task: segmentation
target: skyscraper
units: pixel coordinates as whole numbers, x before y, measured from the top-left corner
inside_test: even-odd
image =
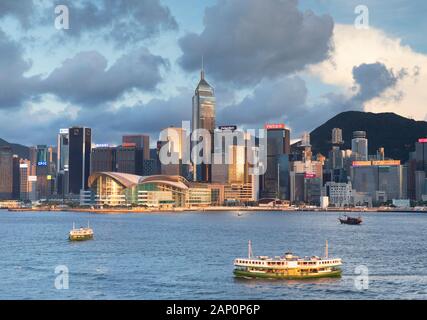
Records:
[[[209,131],[211,135],[211,148],[208,148],[208,143],[204,144],[204,152],[197,156],[203,158],[205,152],[209,152],[211,156],[213,149],[213,135],[215,127],[215,106],[216,102],[214,90],[205,79],[204,71],[202,66],[201,78],[193,96],[192,104],[192,132],[198,129],[205,129]],[[211,165],[209,164],[202,163],[194,167],[194,180],[198,181],[209,182],[211,181]]]
[[[12,149],[8,146],[0,147],[0,199],[12,199],[13,185],[13,158]]]
[[[183,163],[183,158],[185,150],[187,133],[184,128],[170,127],[163,130],[163,141],[160,142],[160,147],[166,146],[164,147],[167,148],[168,154],[171,158],[176,157],[179,163],[172,163],[168,164],[164,163],[161,163],[161,173],[167,175],[177,175],[186,176],[186,171],[188,171]]]
[[[418,201],[422,200],[423,196],[427,196],[427,138],[420,138],[415,144],[415,150],[414,154],[415,158],[415,183],[414,187],[415,195],[416,200]]]
[[[342,129],[338,128],[333,128],[332,130],[332,134],[331,141],[333,145],[342,145],[343,143],[342,133]]]
[[[57,192],[61,195],[65,195],[69,193],[69,129],[67,128],[65,129],[61,129],[58,135],[57,152]]]
[[[311,161],[312,159],[312,150],[310,140],[310,133],[306,132],[304,132],[302,136],[301,141],[300,147],[302,151],[302,157],[303,161]]]
[[[48,147],[45,145],[37,145],[37,163],[36,167],[37,185],[37,193],[40,198],[43,199],[47,198],[49,193],[48,182]]]
[[[55,189],[55,180],[57,171],[56,166],[56,153],[55,148],[44,145],[38,145],[36,154],[37,160],[36,166],[37,184],[37,193],[39,198],[42,199],[48,198],[54,193]]]
[[[364,161],[368,160],[368,140],[366,137],[366,132],[364,131],[354,131],[353,133],[352,146],[352,151],[353,159],[357,161]]]
[[[116,158],[117,148],[106,145],[104,146],[97,146],[92,149],[91,160],[91,174],[98,172],[109,172],[116,171]]]
[[[19,200],[20,198],[20,159],[17,155],[13,155],[13,189],[12,198],[15,200]]]
[[[116,162],[117,172],[133,174],[142,175],[143,169],[143,149],[137,147],[135,143],[129,143],[123,143],[121,146],[117,147],[116,154]]]
[[[267,167],[263,179],[261,196],[264,198],[270,198],[289,199],[289,164],[290,142],[290,131],[286,128],[284,124],[268,124],[264,127],[267,131]]]
[[[351,168],[351,176],[353,188],[357,191],[368,193],[374,201],[383,202],[394,199],[405,199],[407,194],[406,189],[406,180],[404,167],[401,165],[399,160],[387,160],[383,161],[360,162],[355,162]],[[382,196],[382,200],[378,199]]]
[[[88,178],[90,174],[91,139],[91,129],[84,127],[73,127],[69,129],[69,192],[76,195],[80,193],[80,190],[86,190],[88,187]]]
[[[135,144],[136,148],[144,150],[143,151],[143,160],[147,160],[150,159],[150,137],[147,135],[139,134],[141,135],[126,135],[122,137],[122,142],[124,145],[132,143]]]
[[[427,175],[427,138],[420,138],[415,144],[415,157],[416,161],[417,171],[424,171]]]
[[[216,157],[222,156],[214,162],[211,167],[211,182],[218,183],[230,183],[230,167],[235,166],[236,157],[236,153],[237,149],[232,147],[244,146],[244,135],[243,131],[239,131],[236,126],[221,126],[215,131],[218,137],[216,137],[218,141],[215,141],[214,150]],[[226,146],[226,140],[230,140],[231,145]]]
[[[37,176],[31,176],[31,162],[26,159],[20,159],[20,199],[23,201],[36,201],[38,197],[37,196]]]

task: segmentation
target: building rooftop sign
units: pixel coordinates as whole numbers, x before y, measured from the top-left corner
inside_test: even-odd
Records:
[[[122,147],[125,148],[129,148],[136,147],[136,143],[132,143],[131,142],[127,143],[122,143]]]
[[[367,166],[371,166],[372,164],[372,162],[370,161],[353,161],[352,166],[354,167]]]
[[[378,161],[374,160],[372,161],[353,161],[352,165],[353,167],[370,166],[397,166],[401,164],[401,161],[399,160],[382,160]]]
[[[285,124],[266,124],[265,127],[266,130],[284,129],[285,129]]]
[[[233,131],[237,130],[237,126],[235,125],[221,125],[223,126],[219,126],[218,129],[224,131]]]
[[[317,178],[316,177],[316,173],[306,172],[304,176],[304,178],[309,179]]]
[[[372,165],[377,166],[397,166],[401,164],[400,160],[383,160],[381,161],[372,161]]]

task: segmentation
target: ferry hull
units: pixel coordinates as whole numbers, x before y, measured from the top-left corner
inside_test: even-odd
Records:
[[[88,235],[80,236],[82,235],[78,236],[75,235],[71,236],[70,234],[69,239],[71,241],[82,241],[91,240],[93,239],[93,235]]]
[[[268,273],[252,272],[240,270],[234,270],[234,276],[241,278],[255,278],[274,279],[297,280],[306,279],[329,278],[337,278],[341,277],[341,271],[340,269],[329,272],[321,273],[315,273],[300,275],[290,275],[274,273]]]

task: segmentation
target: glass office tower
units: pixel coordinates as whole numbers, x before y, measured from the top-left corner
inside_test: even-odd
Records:
[[[289,164],[290,142],[290,133],[289,129],[286,129],[284,124],[268,124],[264,127],[267,131],[267,166],[266,171],[263,177],[261,195],[262,198],[276,198],[284,200],[289,200]]]
[[[198,129],[207,129],[211,134],[211,149],[206,151],[207,147],[204,148],[204,152],[210,152],[211,155],[213,151],[213,135],[215,127],[215,106],[216,102],[214,90],[205,79],[204,70],[201,70],[201,78],[193,96],[192,121],[192,130],[193,132]],[[202,164],[195,166],[193,173],[194,180],[204,182],[211,182],[211,165],[202,163]],[[203,157],[203,152],[198,156]]]
[[[83,127],[73,127],[69,129],[69,192],[76,195],[80,194],[80,190],[87,190],[88,186],[88,180],[90,173],[91,142],[91,129]]]

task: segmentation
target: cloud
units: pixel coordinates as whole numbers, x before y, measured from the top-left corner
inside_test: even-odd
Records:
[[[158,84],[163,81],[162,74],[163,70],[169,69],[169,62],[160,56],[154,55],[147,49],[143,47],[125,53],[108,68],[108,59],[96,51],[86,51],[78,53],[73,57],[65,60],[62,65],[56,68],[44,80],[41,75],[25,76],[32,68],[32,61],[23,59],[25,52],[21,44],[8,38],[4,32],[0,30],[0,76],[0,109],[21,107],[24,102],[33,102],[39,100],[46,94],[52,94],[60,98],[64,101],[80,105],[93,107],[102,103],[115,101],[124,94],[136,90],[150,92],[156,90]]]
[[[359,101],[362,103],[370,100],[379,96],[387,89],[395,87],[398,81],[404,79],[407,74],[406,70],[402,69],[395,75],[392,69],[388,70],[386,66],[382,63],[377,62],[369,64],[364,63],[359,66],[353,68],[352,72],[355,82],[358,86],[358,92],[356,96],[351,99],[354,101]]]
[[[346,96],[330,93],[323,97],[323,101],[315,104],[310,104],[308,100],[308,90],[305,81],[301,78],[297,76],[287,77],[272,81],[263,81],[256,88],[253,93],[249,95],[239,103],[228,106],[218,111],[218,122],[225,124],[233,124],[240,125],[246,128],[261,128],[267,123],[285,123],[287,127],[291,129],[293,138],[299,137],[304,131],[309,131],[336,114],[354,107]]]
[[[296,112],[300,109],[305,108],[307,96],[307,89],[304,80],[298,77],[288,77],[275,81],[265,81],[259,84],[255,89],[253,93],[245,97],[241,102],[236,105],[228,106],[218,110],[218,123],[227,124],[251,125],[260,126],[269,121],[282,121],[286,115],[289,115],[289,111]]]
[[[299,12],[297,0],[235,0],[231,1],[219,0],[217,4],[206,9],[204,19],[204,30],[199,34],[190,32],[179,40],[179,44],[183,53],[179,61],[184,70],[193,71],[200,68],[201,57],[204,56],[208,73],[218,80],[232,82],[239,85],[256,84],[265,78],[274,78],[297,71],[301,70],[308,65],[320,62],[327,58],[330,50],[332,33],[334,23],[331,17],[326,15],[318,16],[310,11]]]
[[[248,128],[258,128],[269,122],[285,122],[288,127],[292,128],[294,137],[298,136],[304,131],[309,131],[340,112],[351,110],[362,110],[365,102],[379,96],[385,91],[396,86],[399,80],[405,78],[405,73],[401,71],[396,75],[382,63],[374,63],[370,64],[362,64],[353,68],[353,81],[351,85],[354,94],[350,96],[333,92],[324,95],[318,103],[309,103],[308,98],[308,91],[305,81],[298,76],[286,77],[273,81],[263,81],[255,88],[254,92],[250,94],[239,103],[218,110],[218,120],[225,124],[235,124],[242,125]]]
[[[118,98],[123,94],[133,89],[137,89],[145,91],[153,91],[162,80],[161,73],[161,68],[168,68],[168,62],[160,56],[153,55],[145,48],[139,48],[120,57],[111,67],[107,68],[108,62],[106,58],[96,51],[92,51],[80,52],[72,58],[65,60],[62,65],[54,70],[43,82],[41,86],[44,93],[52,93],[66,101],[87,106],[95,106],[101,103],[112,101]]]
[[[157,139],[160,130],[170,126],[181,127],[181,121],[186,120],[190,121],[191,117],[191,91],[183,89],[176,96],[166,99],[153,99],[147,103],[140,102],[133,105],[126,105],[114,110],[106,110],[101,107],[92,109],[86,108],[82,108],[74,121],[76,123],[84,123],[93,128],[95,139],[108,142],[120,140],[121,135],[129,133],[146,133],[150,134]]]
[[[0,19],[6,17],[11,16],[16,18],[25,28],[29,28],[31,18],[35,10],[35,6],[32,0],[0,0]]]
[[[25,60],[23,57],[24,51],[21,45],[9,39],[4,32],[0,30],[0,101],[0,109],[16,107],[20,105],[25,100],[31,97],[35,90],[40,79],[40,76],[25,77],[25,73],[32,67],[31,61]]]
[[[103,36],[107,39],[111,39],[119,45],[128,44],[149,38],[158,34],[162,31],[174,30],[178,29],[177,22],[170,12],[169,8],[161,4],[160,0],[127,0],[123,1],[111,0],[67,0],[60,3],[69,6],[70,22],[70,29],[63,35],[78,38],[84,35],[93,33],[94,34]],[[44,21],[47,23],[52,23],[53,19],[49,16],[49,21]],[[53,7],[47,9],[54,13]]]
[[[132,133],[143,133],[150,134],[154,142],[158,140],[160,130],[170,126],[180,127],[182,120],[191,120],[191,91],[181,88],[176,96],[166,99],[153,99],[146,103],[140,102],[130,105],[124,105],[116,109],[108,109],[102,106],[88,108],[71,106],[51,99],[45,99],[33,104],[26,104],[16,110],[0,110],[0,119],[9,119],[1,124],[1,138],[11,142],[17,142],[29,145],[42,144],[49,144],[54,145],[60,128],[66,128],[76,125],[82,125],[92,128],[93,138],[94,143],[120,143],[122,135]],[[49,107],[53,104],[55,108]],[[25,128],[25,130],[18,129]]]
[[[381,94],[365,101],[363,105],[363,110],[371,112],[393,112],[404,116],[422,120],[427,118],[426,104],[427,98],[427,55],[416,52],[409,46],[402,44],[401,39],[388,35],[382,31],[371,27],[367,30],[358,30],[349,25],[335,25],[333,38],[334,50],[329,59],[310,67],[310,72],[320,78],[323,82],[340,87],[344,90],[346,95],[353,96],[353,67],[365,64],[372,64],[379,63],[384,64],[397,80],[395,84],[383,90]],[[369,97],[369,90],[381,89],[381,79],[377,73],[376,84],[372,82],[368,84],[365,92]],[[386,83],[388,76],[384,73]]]

